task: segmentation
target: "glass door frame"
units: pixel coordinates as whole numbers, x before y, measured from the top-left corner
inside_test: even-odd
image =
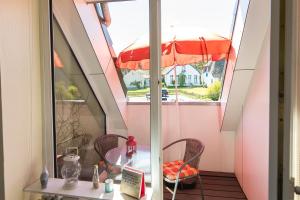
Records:
[[[283,153],[282,186],[282,199],[294,199],[295,187],[300,185],[295,185],[295,171],[298,171],[296,162],[299,157],[294,155],[299,154],[299,143],[295,141],[299,136],[299,119],[300,115],[298,114],[299,108],[299,68],[299,16],[300,12],[299,5],[298,1],[285,1],[285,12],[282,13],[284,21],[284,38],[285,36],[284,50],[281,51],[284,56],[284,115],[283,144]]]
[[[147,0],[149,1],[150,51],[150,93],[151,97],[150,108],[150,121],[151,143],[151,164],[152,184],[153,194],[152,199],[158,200],[163,198],[162,162],[162,146],[161,139],[162,141],[161,122],[161,74],[160,70],[161,56],[161,0]],[[42,84],[43,106],[43,165],[48,167],[50,177],[54,177],[55,173],[54,148],[54,118],[53,114],[54,98],[52,93],[53,89],[53,73],[52,62],[53,58],[52,49],[52,0],[39,0],[40,20],[40,37],[41,45],[40,44],[41,57]],[[101,0],[98,2],[119,2],[123,0]]]
[[[47,167],[50,177],[55,177],[55,161],[54,157],[55,153],[54,144],[55,139],[54,130],[54,119],[53,110],[54,106],[53,102],[55,102],[54,97],[52,93],[54,87],[53,84],[53,74],[52,62],[53,58],[52,49],[52,15],[52,0],[40,0],[39,3],[40,21],[39,19],[40,31],[40,47],[41,67],[42,89],[42,117],[43,115],[42,124],[42,128],[43,132],[42,137],[42,144],[43,166]]]
[[[162,163],[163,159],[162,148],[162,142],[161,119],[161,90],[162,86],[161,73],[161,67],[160,69],[161,61],[161,0],[149,0],[149,4],[150,10],[149,9],[150,37],[150,100],[150,126],[151,148],[151,166],[152,184],[153,194],[152,199],[157,200],[163,200],[163,186]]]
[[[4,156],[3,139],[3,133],[2,116],[2,97],[1,80],[1,60],[0,62],[0,199],[5,199],[5,188],[4,183],[5,185],[4,178]]]
[[[293,165],[292,157],[293,153],[293,126],[294,119],[293,110],[295,106],[295,94],[297,73],[296,69],[298,62],[298,56],[295,51],[299,41],[296,35],[298,17],[299,13],[297,1],[290,1],[272,0],[271,9],[271,37],[270,60],[270,125],[269,136],[270,140],[269,145],[269,199],[294,199],[294,185],[292,177]]]

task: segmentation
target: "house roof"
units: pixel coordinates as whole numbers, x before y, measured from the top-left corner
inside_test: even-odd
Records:
[[[172,67],[168,67],[166,68],[162,71],[162,75],[166,75],[170,73],[170,72],[174,70],[174,69],[173,65]],[[198,72],[199,73],[200,73],[196,68],[191,65],[185,65],[192,68]],[[180,67],[184,67],[182,66],[177,66]]]

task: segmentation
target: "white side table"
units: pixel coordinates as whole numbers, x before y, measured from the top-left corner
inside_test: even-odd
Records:
[[[120,193],[120,184],[114,184],[114,191],[110,193],[105,193],[105,187],[104,183],[100,183],[99,189],[93,189],[92,182],[84,181],[79,181],[77,186],[73,189],[67,189],[63,188],[64,183],[63,179],[50,178],[46,189],[41,189],[40,181],[38,180],[24,189],[24,192],[44,194],[52,195],[56,195],[68,197],[81,199],[96,200],[136,200],[136,199],[127,195]],[[152,189],[148,187],[146,189],[146,196],[141,199],[143,200],[151,200],[152,194]]]

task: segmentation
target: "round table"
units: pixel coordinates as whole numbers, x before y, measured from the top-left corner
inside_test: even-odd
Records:
[[[126,154],[126,145],[125,145],[112,149],[107,152],[105,156],[106,160],[113,164],[121,166],[122,168],[126,165],[130,166],[137,169],[144,171],[145,175],[145,181],[147,182],[151,182],[151,170],[150,151],[150,147],[147,145],[137,145],[137,152],[132,155],[131,157],[127,157]]]

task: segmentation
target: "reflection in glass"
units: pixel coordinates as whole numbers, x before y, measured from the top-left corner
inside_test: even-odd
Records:
[[[98,102],[82,70],[64,36],[56,20],[53,23],[54,65],[55,114],[55,129],[57,166],[57,176],[61,178],[62,157],[65,153],[67,147],[78,147],[79,151],[80,161],[82,168],[80,179],[92,181],[93,165],[98,164],[99,158],[94,150],[93,143],[96,137],[105,134],[105,114]]]

